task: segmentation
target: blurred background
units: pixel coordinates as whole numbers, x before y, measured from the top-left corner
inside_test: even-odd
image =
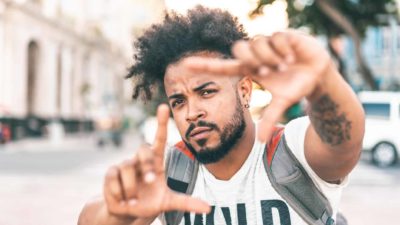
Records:
[[[321,0],[146,0],[0,0],[0,225],[68,225],[77,223],[78,216],[84,204],[93,196],[101,194],[104,174],[108,167],[132,156],[137,146],[144,141],[151,142],[156,128],[154,110],[159,100],[145,104],[131,100],[131,81],[124,79],[134,52],[132,42],[151,24],[161,21],[167,10],[175,10],[182,13],[197,4],[226,9],[239,18],[250,35],[268,34],[289,28],[295,28],[314,35],[326,46],[344,77],[357,93],[367,114],[367,124],[362,157],[351,176],[351,181],[344,193],[341,209],[352,225],[398,224],[400,219],[400,167],[398,160],[400,153],[400,33],[398,0],[345,0],[341,1]],[[254,84],[254,94],[251,105],[255,120],[262,109],[268,106],[271,95]],[[294,118],[304,115],[305,103],[301,102],[290,108],[282,119],[282,123]],[[174,124],[170,122],[169,143],[173,144],[179,137]]]

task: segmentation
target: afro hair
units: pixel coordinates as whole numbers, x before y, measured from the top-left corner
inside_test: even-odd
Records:
[[[239,24],[237,18],[226,11],[218,9],[211,9],[200,6],[198,6],[193,9],[189,10],[186,15],[182,15],[172,12],[166,15],[162,23],[151,26],[142,36],[138,38],[134,45],[136,52],[134,56],[135,63],[129,68],[129,72],[126,78],[134,78],[133,99],[141,98],[149,101],[152,97],[153,87],[162,87],[165,72],[168,65],[178,61],[183,56],[200,51],[206,51],[217,52],[227,57],[232,57],[231,52],[231,45],[236,41],[242,39],[246,39],[247,35],[244,30],[242,25]]]

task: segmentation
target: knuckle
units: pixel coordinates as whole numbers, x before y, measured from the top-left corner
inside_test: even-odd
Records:
[[[142,173],[145,173],[149,171],[153,170],[153,164],[149,162],[145,162],[147,163],[142,163],[141,165],[141,169]]]
[[[252,39],[252,43],[255,43],[253,44],[257,46],[262,45],[266,45],[268,42],[268,38],[264,36],[257,36]]]
[[[278,38],[283,38],[287,35],[286,34],[285,32],[274,32],[276,33],[272,34],[272,37],[273,39]]]
[[[136,155],[137,159],[139,162],[142,161],[143,157],[144,159],[145,150],[141,149],[139,150],[138,151]]]
[[[141,163],[145,162],[148,162],[153,160],[153,151],[152,151],[149,149],[145,150],[147,151],[141,151],[138,155],[139,161],[143,162]]]
[[[121,163],[121,168],[126,169],[128,169],[132,167],[133,165],[133,161],[131,160],[127,160],[129,159],[125,160]]]
[[[241,40],[236,42],[235,42],[232,48],[233,51],[238,52],[242,52],[244,48],[245,49],[248,48],[248,42],[243,40]]]
[[[114,166],[110,167],[107,171],[105,176],[107,181],[108,180],[115,178],[118,174],[118,170],[119,170],[117,166]]]
[[[232,52],[235,56],[239,56],[241,51],[242,51],[241,48],[240,43],[236,42],[232,47]]]

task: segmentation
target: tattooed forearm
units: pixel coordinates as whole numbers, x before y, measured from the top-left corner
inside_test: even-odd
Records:
[[[351,122],[346,118],[346,114],[338,112],[338,105],[331,99],[329,95],[325,94],[316,101],[312,103],[310,113],[310,118],[316,131],[322,140],[324,142],[333,146],[341,144],[351,139],[350,135],[351,127]]]

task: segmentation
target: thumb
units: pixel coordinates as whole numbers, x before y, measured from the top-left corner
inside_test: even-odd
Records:
[[[258,140],[263,143],[267,143],[271,136],[273,132],[273,129],[275,125],[279,120],[284,113],[287,108],[287,104],[285,100],[275,99],[273,98],[271,102],[263,112],[261,119],[259,122],[258,129],[257,134],[258,132]]]
[[[189,196],[185,194],[183,194],[171,192],[170,199],[168,207],[169,208],[165,210],[174,210],[186,212],[191,212],[200,214],[203,213],[209,213],[211,209],[211,208],[208,203],[200,199]]]

